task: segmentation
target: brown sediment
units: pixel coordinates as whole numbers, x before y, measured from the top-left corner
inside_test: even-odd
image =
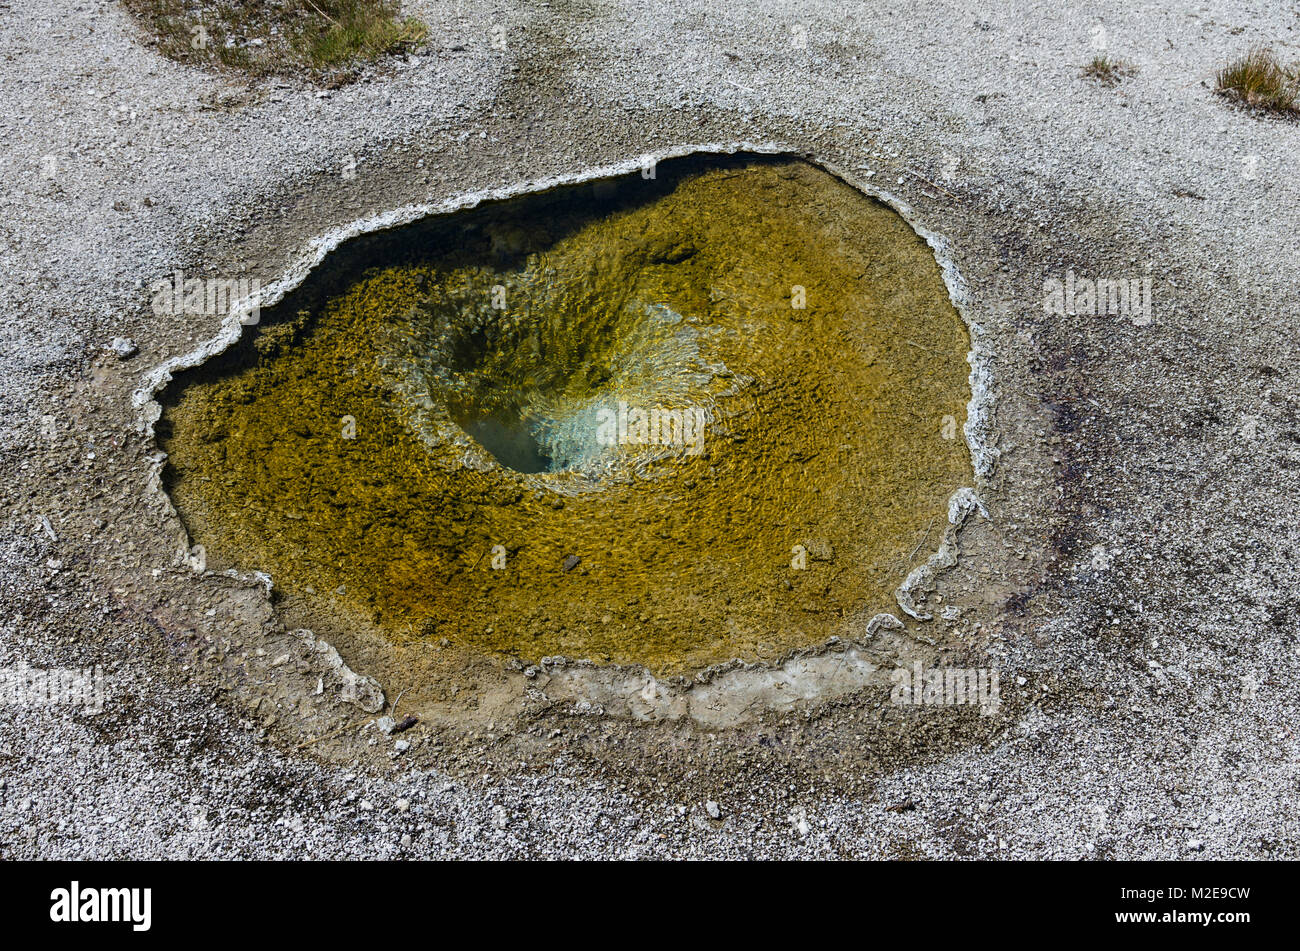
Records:
[[[966,334],[928,246],[894,211],[805,162],[749,158],[663,163],[652,181],[639,176],[522,198],[411,225],[336,252],[232,349],[180,378],[170,392],[161,426],[170,495],[211,566],[267,571],[281,589],[370,616],[393,642],[444,638],[462,648],[535,660],[553,654],[680,672],[728,659],[771,660],[790,649],[860,632],[866,618],[892,606],[892,591],[938,543],[949,495],[973,479],[962,431],[969,396]],[[695,414],[706,423],[698,441],[604,446],[595,435],[620,405]]]

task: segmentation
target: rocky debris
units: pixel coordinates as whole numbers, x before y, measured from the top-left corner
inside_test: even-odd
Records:
[[[419,718],[414,715],[409,715],[394,724],[389,732],[393,734],[401,733],[412,728],[419,722]]]
[[[324,640],[317,638],[313,632],[307,629],[299,629],[292,633],[303,640],[309,651],[324,661],[334,685],[338,690],[338,699],[358,706],[367,713],[376,713],[385,706],[385,698],[381,686],[371,677],[357,674],[346,665],[334,647]]]
[[[108,349],[115,353],[119,359],[127,359],[138,353],[138,347],[132,339],[127,337],[114,337],[108,345]]]
[[[900,619],[894,615],[889,613],[881,613],[872,617],[868,623],[866,629],[866,637],[872,637],[879,629],[895,630],[902,629],[904,626]]]
[[[896,599],[901,609],[915,620],[931,621],[934,615],[923,613],[917,602],[919,596],[922,600],[933,587],[938,575],[956,566],[959,552],[958,537],[963,525],[971,515],[977,513],[987,519],[988,513],[975,491],[969,487],[960,489],[951,496],[948,505],[948,521],[939,550],[924,563],[913,570],[896,592]]]

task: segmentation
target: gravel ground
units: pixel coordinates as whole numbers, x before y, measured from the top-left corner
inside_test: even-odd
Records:
[[[1259,42],[1300,60],[1300,7],[1293,3],[1092,4],[1085,15],[1051,3],[935,3],[918,12],[885,3],[559,2],[543,5],[423,2],[407,7],[431,26],[428,48],[339,91],[200,72],[158,58],[116,3],[0,2],[0,259],[3,539],[0,543],[0,668],[102,666],[111,678],[103,713],[9,705],[0,716],[0,857],[777,857],[1236,858],[1297,856],[1297,744],[1290,715],[1299,700],[1300,387],[1295,300],[1300,284],[1300,124],[1245,114],[1212,95],[1214,69]],[[564,176],[694,144],[746,142],[798,153],[889,194],[919,227],[947,238],[995,395],[987,434],[999,457],[978,488],[990,514],[963,537],[962,564],[940,586],[955,617],[908,625],[891,650],[939,640],[1002,670],[1005,703],[998,717],[893,710],[870,690],[714,729],[688,723],[655,725],[557,708],[499,725],[489,709],[460,732],[413,731],[409,755],[367,726],[348,731],[357,715],[310,700],[315,667],[288,663],[305,688],[270,687],[272,659],[295,640],[259,588],[178,568],[179,523],[149,482],[153,451],[131,397],[147,372],[214,337],[219,318],[154,316],[146,287],[174,269],[275,279],[318,237],[366,215]],[[1152,317],[1046,314],[1043,280],[1067,275],[1152,280]],[[1114,89],[1079,75],[1100,45],[1138,70]],[[140,351],[124,360],[105,347],[129,337]]]

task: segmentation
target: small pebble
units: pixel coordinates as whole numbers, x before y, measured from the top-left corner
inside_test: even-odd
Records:
[[[116,337],[110,342],[109,347],[120,359],[126,359],[134,355],[138,352],[138,348],[134,341],[126,337]]]

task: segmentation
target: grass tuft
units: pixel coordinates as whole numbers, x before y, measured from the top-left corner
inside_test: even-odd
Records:
[[[397,4],[367,0],[316,0],[306,0],[328,23],[300,36],[300,44],[305,56],[315,67],[324,68],[344,65],[360,60],[374,59],[418,43],[427,35],[427,28],[416,19],[397,20]],[[326,6],[334,8],[332,17],[325,11]]]
[[[1083,68],[1082,75],[1087,78],[1092,79],[1105,86],[1112,87],[1137,73],[1136,67],[1122,60],[1110,58],[1102,55],[1097,55]]]
[[[1272,51],[1266,48],[1255,48],[1216,73],[1216,92],[1252,109],[1300,116],[1300,71],[1295,67],[1284,67]]]
[[[356,78],[363,66],[406,51],[424,39],[428,29],[416,19],[401,18],[398,0],[123,0],[125,6],[151,35],[160,52],[176,60],[195,65],[223,65],[255,75],[300,75],[334,87]]]

